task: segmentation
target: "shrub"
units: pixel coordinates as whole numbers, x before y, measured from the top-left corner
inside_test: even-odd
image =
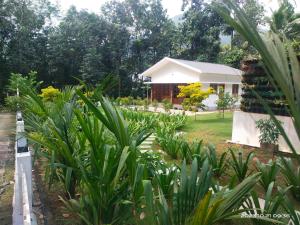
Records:
[[[240,151],[239,150],[237,157],[233,149],[229,149],[232,157],[232,161],[231,165],[234,170],[237,177],[240,182],[241,182],[246,178],[249,173],[248,168],[249,170],[249,162],[250,164],[255,153],[251,152],[247,155],[246,160],[243,159],[243,153]]]
[[[149,100],[146,98],[142,100],[142,102],[143,110],[146,111],[149,109]]]
[[[169,99],[163,99],[162,101],[163,107],[165,111],[166,112],[170,112],[170,111],[173,107],[173,105],[170,101]]]
[[[267,187],[265,196],[264,197],[265,202],[262,204],[260,203],[260,199],[257,193],[254,191],[251,192],[251,197],[247,199],[244,205],[245,209],[247,209],[247,213],[254,215],[253,214],[265,215],[266,218],[273,219],[277,218],[276,219],[280,220],[282,224],[286,224],[290,223],[288,222],[290,218],[278,218],[278,214],[282,213],[282,207],[286,201],[287,205],[289,201],[286,197],[287,191],[288,193],[289,188],[282,189],[279,186],[277,192],[274,191],[274,182],[271,182]],[[278,224],[278,222],[272,221],[267,221],[261,220],[257,218],[252,218],[253,224],[258,225],[263,225]]]
[[[140,106],[144,105],[143,104],[143,100],[139,97],[135,98],[137,99],[133,99],[133,105]]]
[[[224,174],[227,168],[227,161],[226,163],[227,152],[223,152],[220,157],[219,159],[218,159],[215,146],[211,144],[210,143],[207,147],[207,152],[206,150],[207,157],[209,161],[215,176],[219,177]]]
[[[275,161],[270,160],[267,164],[262,163],[259,161],[257,161],[256,167],[257,171],[261,173],[261,177],[259,181],[260,184],[264,189],[267,192],[269,185],[276,180],[276,177],[280,169],[280,168]]]
[[[47,88],[41,89],[41,93],[42,92],[40,95],[43,99],[45,101],[53,101],[56,97],[60,95],[62,93],[58,90],[60,89],[57,89],[52,86],[48,86]]]
[[[161,146],[163,151],[164,151],[169,155],[170,155],[172,159],[178,159],[180,153],[182,148],[182,142],[178,136],[174,136],[173,134],[164,134],[164,136],[163,137],[159,137],[158,141],[160,146]]]
[[[218,94],[218,98],[216,102],[217,108],[221,113],[222,111],[222,116],[224,119],[225,110],[227,109],[231,109],[233,108],[235,103],[237,102],[237,98],[236,98],[232,96],[227,92],[225,93],[223,88],[221,88]]]
[[[182,140],[180,153],[181,158],[186,160],[189,164],[192,160],[192,151],[188,142],[184,140]]]
[[[157,183],[165,197],[168,200],[172,199],[174,191],[174,186],[176,185],[179,174],[179,169],[176,165],[169,167],[166,166],[162,167],[156,169],[154,177],[154,182],[158,182]]]
[[[134,100],[133,97],[129,96],[127,97],[118,97],[116,100],[117,105],[125,106],[129,106],[132,105]]]
[[[272,119],[268,119],[264,120],[265,119],[261,119],[257,121],[256,122],[256,127],[260,130],[260,134],[259,139],[260,143],[275,144],[277,144],[279,138],[280,132],[276,125]]]
[[[159,104],[157,100],[155,98],[152,102],[152,106],[153,106],[155,112],[156,112]]]
[[[203,140],[199,141],[193,141],[190,146],[190,150],[192,154],[192,158],[195,159],[196,157],[198,164],[198,169],[200,170],[202,168],[203,164],[207,157],[207,155],[203,149]]]
[[[292,185],[291,190],[292,193],[296,200],[300,201],[300,169],[299,165],[298,167],[295,166],[290,158],[281,158],[280,163],[281,167],[281,171],[285,178],[285,181],[288,186]]]
[[[9,111],[11,111],[15,112],[19,110],[22,110],[23,108],[23,101],[24,101],[22,97],[14,96],[9,96],[5,98],[5,105]]]

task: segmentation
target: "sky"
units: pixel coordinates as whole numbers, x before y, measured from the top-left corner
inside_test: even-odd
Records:
[[[57,3],[64,12],[72,5],[76,6],[79,9],[85,9],[91,12],[99,13],[102,5],[109,0],[50,0],[54,3]],[[171,18],[177,15],[182,13],[181,10],[182,0],[162,0],[163,7],[166,9],[168,14]],[[278,0],[260,0],[263,4],[268,12],[272,11],[270,10],[275,10],[278,6]],[[297,6],[296,11],[300,11],[300,1],[298,0],[294,0],[294,2],[299,2]]]

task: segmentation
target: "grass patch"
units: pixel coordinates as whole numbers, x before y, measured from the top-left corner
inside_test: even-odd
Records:
[[[217,145],[231,139],[232,131],[232,124],[233,112],[225,112],[225,118],[222,118],[219,113],[214,113],[199,115],[197,115],[197,120],[194,119],[194,116],[189,116],[186,124],[183,128],[182,131],[186,132],[186,138],[190,141],[197,139],[203,139],[205,144],[210,143]]]

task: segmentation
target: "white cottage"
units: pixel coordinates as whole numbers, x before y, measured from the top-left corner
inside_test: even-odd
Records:
[[[221,86],[226,91],[238,97],[241,93],[241,77],[242,71],[225,65],[211,63],[183,60],[166,57],[142,73],[142,76],[150,78],[150,82],[146,82],[151,84],[151,99],[160,101],[167,98],[174,104],[180,104],[183,99],[176,97],[179,93],[178,85],[182,85],[197,82],[201,82],[204,89],[211,87],[217,92]],[[216,107],[217,94],[213,94],[203,102],[207,107],[211,109]]]

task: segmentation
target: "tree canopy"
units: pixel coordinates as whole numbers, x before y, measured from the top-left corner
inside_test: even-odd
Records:
[[[48,0],[0,0],[0,22],[1,26],[0,33],[0,103],[8,91],[6,87],[11,73],[27,74],[31,71],[37,71],[37,81],[43,81],[42,87],[52,86],[58,88],[67,85],[79,84],[81,80],[90,85],[95,86],[108,77],[112,78],[112,87],[108,92],[113,97],[129,95],[144,97],[145,91],[140,75],[146,69],[166,56],[183,59],[224,63],[238,67],[236,60],[241,59],[242,52],[236,49],[228,54],[220,45],[220,34],[225,33],[230,29],[212,8],[203,0],[183,1],[183,17],[180,23],[176,24],[168,16],[160,0],[112,0],[105,3],[98,14],[76,9],[73,5],[64,15],[59,11],[57,7]],[[250,4],[249,15],[253,16],[254,23],[261,23],[261,13],[255,14],[260,8],[256,4],[256,0],[245,0],[240,4]],[[235,48],[239,48],[238,43]]]

